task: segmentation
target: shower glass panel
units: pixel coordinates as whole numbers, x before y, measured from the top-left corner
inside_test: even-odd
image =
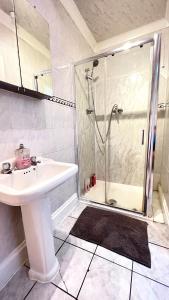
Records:
[[[109,115],[113,105],[117,103],[119,108],[123,110],[121,113],[113,115],[112,123],[108,140],[106,147],[106,203],[112,205],[122,208],[141,212],[143,209],[144,182],[146,159],[146,151],[148,128],[147,114],[150,97],[151,68],[150,55],[150,43],[141,48],[135,48],[127,52],[123,52],[113,57],[108,56],[106,66],[107,87],[106,102],[106,114]]]
[[[90,78],[88,81],[86,76],[90,76],[92,71],[92,66],[92,63],[82,64],[75,68],[75,83],[76,101],[77,121],[78,149],[79,171],[79,192],[81,196],[88,197],[88,188],[90,184],[90,179],[93,174],[95,174],[97,179],[96,168],[96,164],[99,158],[100,156],[100,166],[97,166],[97,171],[98,173],[100,168],[103,180],[105,182],[105,147],[100,140],[100,137],[98,133],[98,129],[101,135],[104,136],[105,134],[105,122],[98,124],[99,128],[96,129],[96,120],[93,111],[94,110],[93,99],[99,95],[101,100],[96,109],[95,107],[96,114],[100,113],[105,119],[105,90],[104,86],[105,78],[105,74],[103,73],[101,78],[95,77],[93,78],[95,79],[94,84],[96,86],[91,85]],[[99,60],[98,71],[99,72],[105,72],[105,58]],[[103,202],[105,198],[105,184],[104,184],[101,193],[101,198]],[[102,81],[102,87],[99,83],[97,86],[97,79],[98,83]],[[90,192],[95,191],[91,187]],[[93,195],[93,202],[95,199],[95,195]],[[96,161],[96,156],[98,156],[98,158]]]
[[[79,190],[81,197],[91,201],[124,209],[142,212],[144,204],[144,197],[146,154],[148,129],[148,112],[150,97],[151,67],[151,45],[149,44],[139,47],[119,53],[113,56],[111,55],[75,67],[75,88],[76,94],[77,116],[78,149],[79,169]],[[94,180],[96,176],[96,184],[92,187]]]

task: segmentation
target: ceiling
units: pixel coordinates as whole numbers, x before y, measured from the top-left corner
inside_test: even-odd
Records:
[[[150,23],[158,20],[165,17],[166,5],[167,0],[74,0],[74,1],[86,23],[93,34],[97,42],[99,42],[118,35],[135,29],[141,26],[146,25]]]
[[[27,0],[14,0],[15,4],[16,18],[17,24],[19,24],[26,31],[33,36],[39,41],[48,49],[50,48],[49,43],[49,28],[48,24],[37,11],[34,7],[31,6]],[[0,7],[3,11],[9,15],[10,12],[14,10],[12,0],[0,0]]]
[[[13,5],[12,0],[0,0],[0,9],[4,11],[4,12],[9,14],[10,11],[13,11]]]

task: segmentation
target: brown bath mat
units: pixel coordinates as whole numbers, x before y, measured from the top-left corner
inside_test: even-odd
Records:
[[[113,251],[130,259],[146,266],[147,267],[151,268],[151,260],[149,248],[148,246],[147,223],[124,215],[114,212],[99,209],[91,207],[86,207],[76,222],[72,229],[70,233],[71,234],[77,237],[96,244]]]

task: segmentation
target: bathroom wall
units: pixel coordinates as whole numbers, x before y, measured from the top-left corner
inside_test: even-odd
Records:
[[[5,160],[12,156],[19,143],[22,142],[31,149],[31,154],[42,155],[61,161],[71,162],[75,162],[74,143],[74,109],[44,100],[42,101],[0,90],[0,161]],[[40,12],[46,19],[49,23],[50,27],[52,62],[54,74],[54,87],[55,95],[59,96],[68,100],[73,100],[72,85],[72,69],[70,66],[72,62],[91,55],[92,51],[58,0],[31,0],[30,2],[35,5]],[[24,238],[20,208],[11,207],[0,203],[0,262],[10,254],[10,253]],[[77,190],[75,181],[74,177],[50,194],[51,202],[51,210],[54,211]],[[65,68],[59,68],[64,65],[69,66]]]

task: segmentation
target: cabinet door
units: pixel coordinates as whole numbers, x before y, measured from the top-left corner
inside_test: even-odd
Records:
[[[15,23],[15,16],[14,12],[13,1],[11,0],[1,0],[0,3],[0,81],[6,82],[15,85],[20,86],[21,84],[20,72],[18,54]]]
[[[40,14],[37,9],[31,5],[25,0],[15,0],[15,10],[17,31],[19,50],[20,61],[21,67],[21,71],[22,81],[23,87],[49,95],[53,95],[52,85],[51,62],[50,46],[49,37],[49,28],[48,24]]]

